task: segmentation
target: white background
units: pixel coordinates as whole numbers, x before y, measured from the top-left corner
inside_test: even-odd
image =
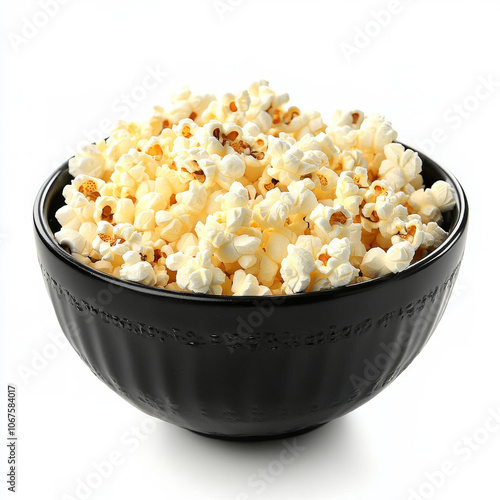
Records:
[[[500,498],[500,424],[485,430],[490,412],[500,413],[497,261],[498,243],[498,157],[500,94],[498,3],[491,0],[402,0],[384,27],[374,14],[395,5],[388,0],[294,1],[247,0],[195,1],[64,0],[48,18],[37,1],[0,1],[1,92],[0,111],[1,294],[2,412],[0,436],[6,435],[5,406],[7,381],[18,389],[18,499],[84,498],[85,489],[76,487],[88,479],[93,485],[86,498],[213,499],[222,500],[299,498],[388,500],[418,498],[454,499]],[[100,382],[63,341],[37,265],[31,227],[32,202],[41,183],[87,135],[91,141],[97,128],[106,136],[106,120],[146,118],[153,104],[168,104],[170,95],[186,83],[196,91],[234,92],[263,77],[278,91],[290,93],[292,105],[321,110],[327,122],[334,109],[354,107],[385,114],[399,132],[399,139],[423,151],[456,174],[468,194],[471,210],[468,247],[452,300],[433,338],[408,370],[382,394],[350,415],[296,440],[305,449],[280,471],[281,442],[239,444],[207,439],[143,415]],[[121,458],[108,477],[99,481],[93,463],[109,460],[110,455]],[[435,488],[427,478],[449,461],[453,471]],[[140,89],[147,72],[157,68],[159,83],[146,93]],[[6,458],[1,458],[1,497],[7,493]],[[261,468],[273,480],[251,481]],[[439,144],[428,141],[441,128]],[[123,106],[123,95],[132,95],[131,105]],[[489,91],[480,83],[485,80],[493,82]]]

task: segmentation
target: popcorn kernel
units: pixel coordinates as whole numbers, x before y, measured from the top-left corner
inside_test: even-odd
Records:
[[[81,147],[69,164],[69,173],[76,179],[62,190],[65,202],[55,216],[63,228],[54,235],[61,246],[82,262],[112,276],[170,290],[223,295],[277,295],[326,290],[402,271],[442,244],[447,234],[439,225],[443,213],[456,206],[452,187],[443,180],[424,187],[421,174],[422,162],[418,154],[396,142],[397,133],[383,116],[358,110],[336,111],[328,127],[317,112],[287,106],[288,94],[276,94],[264,80],[251,84],[249,89],[217,99],[211,95],[194,95],[187,88],[177,95],[168,109],[156,107],[153,117],[143,123],[120,122],[106,141]]]

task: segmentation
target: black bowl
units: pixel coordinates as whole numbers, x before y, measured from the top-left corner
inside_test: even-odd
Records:
[[[458,273],[465,246],[468,208],[464,190],[453,176],[420,152],[426,186],[440,179],[450,182],[457,193],[457,206],[445,216],[445,226],[451,233],[439,248],[401,273],[333,290],[285,296],[257,297],[210,296],[170,291],[119,280],[79,263],[57,244],[53,234],[60,228],[54,213],[63,204],[62,189],[71,180],[66,163],[53,173],[40,190],[34,205],[34,225],[39,262],[59,323],[70,343],[95,375],[125,399],[148,414],[193,431],[221,438],[244,439],[272,438],[308,430],[349,412],[371,399],[399,375],[422,349],[437,325],[445,309]]]

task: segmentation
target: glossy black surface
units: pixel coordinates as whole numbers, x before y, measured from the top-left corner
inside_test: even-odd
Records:
[[[376,395],[405,369],[425,345],[443,314],[457,276],[465,245],[468,210],[465,195],[455,178],[420,153],[424,161],[423,174],[426,186],[441,178],[450,182],[457,192],[458,202],[454,211],[447,214],[445,222],[451,234],[441,247],[402,273],[334,290],[279,297],[220,297],[173,292],[115,279],[79,263],[57,245],[52,234],[60,228],[53,214],[63,204],[62,187],[71,180],[65,163],[51,175],[39,192],[34,208],[35,237],[41,270],[61,328],[79,355],[97,377],[128,401],[148,414],[185,428],[218,437],[237,439],[269,438],[293,433],[320,425],[355,409]]]

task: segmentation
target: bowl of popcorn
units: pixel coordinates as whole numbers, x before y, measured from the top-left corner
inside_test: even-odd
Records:
[[[152,117],[143,122],[119,122],[106,140],[84,146],[45,181],[34,204],[34,226],[40,267],[60,325],[73,347],[94,374],[123,398],[150,415],[203,434],[230,439],[262,439],[303,432],[350,412],[376,395],[409,365],[430,337],[446,308],[465,248],[468,208],[464,190],[453,176],[430,159],[396,141],[397,133],[383,116],[355,110],[337,111],[327,125],[319,112],[307,112],[289,104],[289,95],[276,93],[266,81],[258,81],[244,91],[216,96],[193,94],[188,88],[173,97],[169,108],[155,107]]]

